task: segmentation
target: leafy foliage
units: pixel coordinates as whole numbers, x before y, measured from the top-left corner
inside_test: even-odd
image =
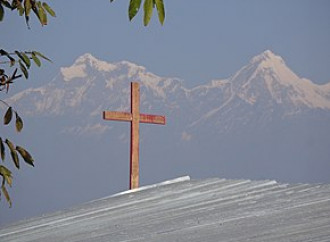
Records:
[[[51,60],[38,51],[17,51],[9,52],[3,49],[0,49],[0,92],[5,90],[8,93],[10,85],[14,83],[15,80],[24,76],[27,80],[29,77],[29,70],[33,63],[37,66],[40,67],[42,63],[41,60],[51,61]],[[5,9],[13,10],[17,10],[19,16],[24,16],[28,28],[30,28],[29,23],[31,13],[33,13],[38,19],[42,26],[47,25],[48,21],[47,14],[55,18],[56,14],[46,2],[44,2],[33,0],[0,0],[0,22],[4,20],[5,13]],[[29,166],[34,166],[34,160],[29,152],[21,146],[15,145],[14,142],[7,138],[0,137],[0,154],[2,162],[5,162],[6,156],[6,150],[10,152],[10,157],[17,169],[20,169],[20,156]],[[23,128],[23,120],[15,110],[4,101],[0,99],[0,102],[6,110],[3,119],[3,125],[6,126],[15,121],[15,128],[17,132],[21,132]],[[7,184],[10,188],[12,184],[12,173],[5,165],[0,165],[0,175],[2,178],[0,197],[3,195],[11,207],[12,203],[6,186]],[[12,69],[11,74],[7,74],[8,69]],[[6,70],[3,66],[6,66]]]
[[[10,84],[14,83],[14,79],[15,80],[23,76],[27,79],[29,78],[29,73],[28,71],[33,63],[40,68],[41,64],[40,58],[51,62],[51,60],[38,51],[23,51],[25,52],[15,50],[12,54],[2,49],[0,49],[0,65],[9,65],[9,68],[15,68],[11,75],[6,74],[5,69],[0,67],[0,91],[6,90],[8,92]],[[21,74],[17,74],[19,69],[20,73]]]
[[[34,0],[0,0],[0,20],[1,22],[4,18],[5,12],[4,13],[4,8],[6,8],[10,10],[17,10],[20,17],[21,16],[25,15],[25,19],[28,26],[29,28],[29,23],[31,11],[33,12],[38,19],[42,26],[43,25],[47,25],[48,23],[48,19],[47,14],[48,14],[53,17],[56,17],[56,14],[52,8],[45,2],[38,1]]]
[[[25,162],[29,165],[34,166],[34,160],[29,152],[24,148],[20,146],[16,145],[10,140],[7,137],[4,142],[1,136],[0,139],[0,154],[2,162],[4,162],[6,157],[6,146],[10,153],[10,157],[17,169],[21,168],[20,167],[19,154]],[[16,111],[1,99],[1,103],[8,107],[3,118],[3,124],[8,125],[13,121],[13,117],[15,117],[15,123],[16,131],[20,133],[23,128],[23,121]],[[10,170],[6,167],[4,165],[0,165],[0,176],[2,176],[2,180],[0,197],[2,193],[11,207],[12,203],[6,186],[7,183],[10,187],[12,184],[12,174]],[[12,114],[15,113],[15,115]]]
[[[150,21],[152,16],[153,10],[156,7],[158,14],[159,21],[162,25],[164,24],[165,16],[165,9],[163,0],[144,0],[143,9],[144,13],[144,17],[143,20],[144,26],[148,25]],[[142,1],[140,0],[130,0],[128,12],[129,19],[130,21],[135,17],[139,10],[141,6]],[[115,0],[110,0],[111,3]]]
[[[3,182],[2,180],[1,190],[4,195],[10,206],[12,206],[12,203],[8,192],[5,185],[6,185],[6,182],[10,187],[12,184],[12,175],[11,171],[6,168],[5,166],[1,165],[0,166],[0,173],[2,177],[3,175]],[[1,196],[1,192],[0,194]]]

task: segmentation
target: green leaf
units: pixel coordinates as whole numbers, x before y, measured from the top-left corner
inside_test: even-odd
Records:
[[[52,9],[45,1],[42,5],[47,12],[53,17],[56,17],[56,15],[53,9]]]
[[[32,166],[34,166],[33,161],[34,163],[34,160],[28,151],[27,151],[23,148],[19,146],[16,146],[16,149],[20,154],[26,163]]]
[[[2,139],[0,136],[0,150],[1,158],[4,162],[5,158],[5,147]]]
[[[0,165],[0,175],[2,175],[3,176],[5,180],[8,184],[10,187],[12,184],[12,175],[11,171],[4,166]]]
[[[21,61],[22,60],[19,60],[19,64],[20,68],[24,75],[27,80],[29,75],[28,72],[26,68]]]
[[[11,151],[11,156],[13,161],[15,165],[19,170],[20,167],[19,160],[17,152],[14,150],[15,151]]]
[[[20,52],[16,50],[17,51],[14,51],[17,56],[21,59],[23,60],[23,56],[21,54],[21,52]]]
[[[24,9],[21,3],[22,2],[17,1],[15,2],[18,2],[17,9],[19,13],[19,14],[21,17],[24,13]]]
[[[16,120],[15,124],[16,128],[16,131],[19,132],[23,129],[23,120],[21,118],[17,113],[18,112],[15,112],[16,116]]]
[[[5,180],[10,187],[12,186],[12,176],[10,176],[6,175],[5,177],[4,175]]]
[[[163,25],[165,18],[165,10],[163,0],[155,0],[156,7],[158,12],[158,17],[161,24]]]
[[[32,5],[30,0],[25,0],[24,3],[25,12],[25,16],[29,16],[29,15],[31,11]]]
[[[32,6],[32,9],[36,16],[37,16],[39,20],[40,22],[40,17],[38,11],[37,5],[35,2]]]
[[[43,25],[47,25],[47,16],[45,11],[41,5],[40,4],[38,12],[40,19],[39,19],[41,24]]]
[[[6,112],[4,118],[4,125],[8,125],[10,122],[12,118],[12,107],[9,107]]]
[[[29,57],[23,52],[15,51],[15,54],[23,61],[27,68],[29,68],[31,64]]]
[[[11,176],[12,174],[10,170],[4,166],[2,165],[0,165],[0,174],[4,176]]]
[[[5,142],[10,150],[15,150],[15,148],[13,144],[10,140],[6,139]]]
[[[144,26],[147,26],[149,23],[152,16],[153,8],[153,0],[145,0],[144,5]]]
[[[35,55],[39,56],[44,59],[50,62],[52,62],[52,61],[41,53],[36,51],[34,51],[32,52],[36,54]]]
[[[39,58],[36,56],[35,52],[32,52],[32,58],[36,65],[39,67],[41,66],[41,62]]]
[[[0,1],[0,21],[3,21],[4,15],[4,9]]]
[[[139,10],[141,5],[141,0],[130,0],[129,9],[129,20],[131,21],[135,16]]]
[[[29,57],[23,52],[21,52],[21,55],[23,59],[22,59],[25,64],[26,64],[27,68],[30,68],[31,64]]]
[[[3,184],[1,188],[2,189],[2,193],[3,193],[6,199],[10,206],[11,208],[12,204],[12,203],[8,192],[5,186]]]
[[[20,165],[19,164],[19,160],[18,155],[15,149],[15,147],[13,143],[7,139],[6,140],[5,142],[10,150],[11,156],[14,163],[17,168],[19,169]]]

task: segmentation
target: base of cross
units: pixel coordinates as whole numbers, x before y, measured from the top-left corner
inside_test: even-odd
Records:
[[[165,125],[166,121],[165,116],[156,115],[148,114],[140,114],[140,92],[139,83],[135,82],[131,82],[131,113],[126,112],[110,111],[103,111],[103,119],[108,120],[122,121],[131,122],[131,131],[130,154],[130,184],[129,189],[134,189],[139,187],[139,123],[143,123],[158,124]]]

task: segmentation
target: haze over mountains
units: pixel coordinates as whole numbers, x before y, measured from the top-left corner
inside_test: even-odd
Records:
[[[83,55],[76,60],[72,66],[61,68],[60,73],[49,83],[39,88],[29,89],[17,94],[8,100],[26,115],[47,117],[74,116],[84,115],[84,119],[70,128],[77,133],[94,132],[103,133],[109,129],[109,123],[104,123],[100,118],[102,111],[107,109],[118,110],[129,110],[130,100],[130,81],[139,81],[142,85],[141,95],[142,111],[147,112],[159,112],[169,115],[169,120],[179,124],[181,131],[201,128],[209,122],[216,134],[224,132],[230,132],[233,128],[250,124],[266,125],[275,119],[289,119],[312,111],[321,112],[330,112],[330,83],[323,85],[318,85],[306,79],[299,77],[285,65],[285,61],[268,50],[253,58],[253,59],[230,78],[222,80],[213,80],[208,83],[189,89],[184,86],[184,81],[176,78],[170,78],[160,77],[150,72],[144,67],[125,61],[114,63],[109,63],[97,59],[90,54]]]
[[[194,178],[215,177],[257,179],[275,179],[282,182],[330,182],[330,84],[318,85],[309,80],[300,77],[287,67],[282,58],[268,50],[253,58],[229,78],[210,81],[189,89],[185,85],[188,81],[177,78],[159,77],[142,66],[126,61],[110,63],[98,59],[89,54],[85,54],[76,59],[72,66],[61,68],[57,76],[47,84],[38,88],[27,89],[5,100],[20,111],[26,125],[22,141],[27,143],[36,160],[36,168],[19,173],[17,181],[22,187],[12,200],[34,204],[33,197],[37,197],[41,204],[56,200],[55,209],[108,195],[128,188],[129,152],[129,123],[102,121],[102,111],[109,110],[130,111],[130,81],[137,81],[141,83],[141,112],[167,115],[167,126],[141,124],[140,164],[142,184],[153,183],[188,174]],[[69,201],[65,199],[65,195],[74,192],[78,195]],[[51,196],[43,197],[49,189],[53,190]],[[35,211],[42,211],[42,207],[35,206]],[[15,206],[26,206],[22,203]]]

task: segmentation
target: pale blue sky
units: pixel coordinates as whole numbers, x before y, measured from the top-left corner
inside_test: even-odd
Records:
[[[23,79],[17,80],[20,84],[12,86],[11,94],[28,87],[36,87],[47,83],[58,73],[60,67],[71,65],[77,57],[87,52],[103,60],[110,61],[128,60],[144,66],[157,75],[183,78],[187,87],[208,82],[212,79],[226,78],[233,74],[253,57],[268,49],[283,57],[289,67],[301,77],[305,77],[319,84],[330,82],[330,0],[225,0],[210,0],[206,1],[188,0],[165,0],[166,18],[164,26],[160,26],[155,13],[148,28],[142,25],[142,11],[132,22],[128,21],[127,11],[129,0],[117,0],[111,4],[109,0],[100,1],[72,0],[46,0],[57,13],[57,18],[49,18],[49,25],[42,28],[33,16],[31,23],[31,30],[27,29],[24,18],[18,18],[16,12],[6,14],[4,22],[0,23],[1,43],[0,47],[9,50],[39,50],[53,60],[53,64],[45,63],[41,68],[33,67],[28,82]],[[84,189],[79,183],[85,177],[78,173],[73,181],[68,175],[60,184],[55,175],[48,179],[44,186],[38,182],[49,173],[62,172],[62,167],[54,165],[46,166],[45,159],[39,159],[39,165],[32,170],[24,166],[15,180],[15,189],[10,190],[16,207],[12,210],[8,209],[2,214],[2,221],[10,221],[78,203],[109,194],[109,188],[118,189],[126,184],[95,183],[94,188],[75,195],[69,187]],[[44,157],[65,157],[65,151],[56,149],[57,145],[62,149],[65,144],[57,144],[49,149]],[[41,133],[29,128],[27,123],[24,136],[34,138],[38,144]],[[196,167],[196,173],[202,174],[205,167]],[[59,199],[58,190],[66,187]],[[70,179],[70,184],[60,185]],[[45,151],[41,149],[40,153],[34,152],[35,156]],[[91,154],[99,151],[93,148]],[[0,206],[5,207],[7,203],[3,202]],[[37,195],[41,201],[35,202]],[[62,163],[67,160],[59,158]],[[48,200],[57,201],[51,204]],[[54,167],[59,170],[50,170]],[[50,192],[46,195],[43,191]],[[41,144],[34,146],[39,148]]]
[[[4,22],[0,24],[2,48],[27,50],[32,49],[40,50],[55,62],[51,64],[47,64],[37,71],[33,71],[30,82],[22,88],[39,85],[50,80],[57,72],[59,67],[70,65],[79,55],[89,52],[101,59],[111,61],[128,60],[147,67],[150,71],[163,76],[173,76],[183,78],[187,84],[193,86],[197,84],[220,78],[226,78],[234,73],[252,57],[267,49],[271,50],[285,59],[289,67],[293,69],[299,76],[308,78],[317,83],[325,83],[330,81],[329,69],[330,65],[330,1],[324,0],[313,1],[309,0],[284,0],[268,1],[260,0],[240,1],[230,0],[225,1],[213,0],[203,1],[189,0],[165,0],[166,12],[166,20],[163,28],[159,23],[155,14],[148,28],[142,25],[142,11],[130,24],[127,14],[128,1],[118,0],[111,4],[107,1],[81,1],[75,0],[67,1],[59,0],[57,1],[48,1],[57,14],[57,18],[50,18],[48,26],[43,27],[36,21],[31,21],[32,30],[27,29],[23,18],[16,18],[16,12],[6,14]]]

